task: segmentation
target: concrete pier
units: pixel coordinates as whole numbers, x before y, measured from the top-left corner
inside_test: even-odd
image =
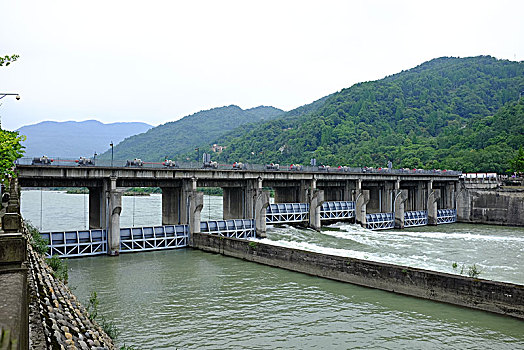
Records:
[[[108,255],[119,255],[120,247],[120,216],[122,209],[122,196],[123,190],[116,187],[116,178],[112,176],[111,181],[111,185],[109,193],[109,207],[108,205],[109,213],[108,240]]]

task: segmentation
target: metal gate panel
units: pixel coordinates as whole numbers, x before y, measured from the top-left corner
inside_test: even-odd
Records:
[[[366,228],[373,230],[378,230],[389,229],[394,228],[394,215],[391,211],[390,213],[380,213],[366,214]]]

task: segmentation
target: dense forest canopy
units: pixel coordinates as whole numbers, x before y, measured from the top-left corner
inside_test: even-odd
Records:
[[[221,137],[215,141],[229,146],[217,159],[223,162],[239,161],[256,163],[271,162],[308,164],[311,158],[316,158],[318,164],[384,167],[390,159],[395,167],[462,170],[466,172],[507,171],[520,146],[524,145],[524,116],[523,101],[518,98],[524,87],[524,64],[485,56],[467,58],[440,58],[432,60],[412,69],[376,81],[360,83],[320,100],[314,108],[301,107],[305,113],[289,112],[281,117],[245,130],[237,129],[233,134],[238,136]]]
[[[183,155],[190,153],[193,160],[195,147],[199,147],[204,151],[213,140],[227,133],[241,125],[270,120],[283,114],[282,110],[273,107],[261,106],[245,110],[235,105],[231,105],[198,112],[176,121],[167,123],[153,128],[144,133],[127,138],[114,148],[114,159],[129,159],[140,158],[151,161],[159,161],[167,157],[171,159],[181,159]],[[108,160],[111,156],[110,150],[100,157]]]

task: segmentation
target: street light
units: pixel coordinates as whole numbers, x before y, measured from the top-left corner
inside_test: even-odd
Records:
[[[199,148],[197,148],[199,147],[195,148],[196,154],[197,152],[196,160],[198,163],[199,159]]]
[[[113,167],[113,154],[114,156],[113,149],[113,145],[114,147],[112,140],[110,144],[111,150],[111,167]]]
[[[7,96],[15,96],[16,100],[20,100],[21,97],[20,96],[18,93],[0,93],[0,99],[1,99]],[[0,129],[1,127],[1,118],[0,120]]]
[[[18,93],[0,93],[0,99],[1,99],[7,96],[16,96],[14,97],[18,100],[20,100],[21,97],[20,96]]]

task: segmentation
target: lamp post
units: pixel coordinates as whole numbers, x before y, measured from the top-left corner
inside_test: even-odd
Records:
[[[195,148],[196,154],[197,152],[196,160],[198,163],[199,159],[199,148],[197,148],[199,147]]]
[[[1,99],[7,96],[15,96],[16,100],[20,100],[21,97],[20,96],[18,93],[0,93],[0,99]],[[1,127],[1,118],[0,120],[0,129]]]
[[[113,149],[113,145],[114,147],[112,140],[110,144],[111,150],[111,167],[113,167],[113,154],[114,156]]]
[[[20,96],[18,93],[0,93],[0,99],[1,99],[7,96],[16,96],[15,98],[18,100],[20,100],[21,97]]]

